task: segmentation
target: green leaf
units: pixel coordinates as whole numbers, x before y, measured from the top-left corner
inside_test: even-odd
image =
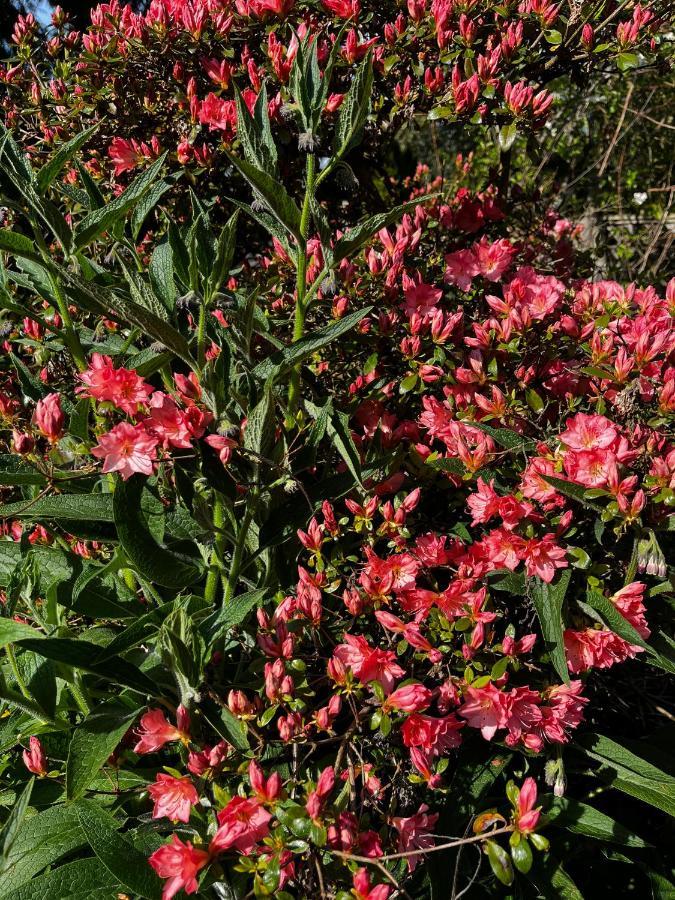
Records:
[[[6,618],[0,618],[0,648],[26,638],[31,638],[40,639],[43,635],[34,628],[29,625]]]
[[[64,865],[24,884],[11,894],[11,900],[110,900],[119,894],[122,886],[119,880],[102,868],[98,858],[86,858]]]
[[[239,211],[237,209],[224,226],[221,231],[216,250],[216,258],[208,282],[208,293],[209,297],[220,290],[222,283],[229,273],[232,263],[236,246],[236,230]]]
[[[202,706],[205,718],[216,732],[238,750],[245,752],[250,749],[250,745],[245,727],[230,711],[226,706],[217,706],[211,701],[206,701]]]
[[[160,181],[153,185],[144,195],[135,207],[132,215],[131,226],[131,230],[134,241],[138,241],[139,236],[147,218],[152,211],[158,204],[161,199],[172,187],[171,183],[164,181]]]
[[[369,51],[355,74],[352,78],[349,90],[340,107],[338,121],[336,126],[333,147],[334,156],[338,159],[345,155],[360,142],[364,126],[370,110],[373,76],[372,51]]]
[[[264,588],[258,588],[235,597],[226,605],[217,610],[202,623],[202,632],[208,636],[207,645],[211,643],[228,632],[234,627],[240,625],[254,608],[260,606],[264,598],[269,592]]]
[[[24,819],[8,855],[6,867],[0,879],[0,896],[3,900],[15,897],[18,888],[47,866],[53,864],[85,843],[85,838],[75,808],[71,806],[52,806],[29,818]],[[27,893],[28,897],[35,896]]]
[[[94,674],[110,682],[126,686],[144,695],[155,696],[158,686],[136,666],[119,656],[109,658],[102,662],[96,661],[100,647],[85,640],[70,638],[59,638],[29,639],[23,638],[16,643],[44,657]]]
[[[234,89],[237,112],[237,137],[241,144],[246,158],[251,165],[273,177],[275,176],[277,167],[277,153],[270,128],[266,88],[264,84],[258,96],[253,117],[251,114],[237,86],[234,84]]]
[[[270,377],[278,378],[290,371],[296,364],[343,335],[353,328],[373,309],[371,305],[344,317],[336,322],[305,337],[291,345],[276,352],[258,364],[253,370],[254,376],[264,380]]]
[[[37,174],[36,181],[38,191],[43,194],[58,176],[66,165],[97,130],[99,125],[95,124],[74,137],[66,143],[60,146],[57,151],[49,161],[43,165]]]
[[[532,588],[532,598],[539,620],[546,648],[549,653],[554,667],[558,675],[565,684],[569,684],[569,675],[564,647],[562,613],[563,603],[571,575],[569,568],[560,572],[554,582],[547,584],[537,577],[531,582]]]
[[[196,558],[177,554],[157,542],[149,530],[141,510],[141,498],[145,479],[137,474],[126,481],[118,481],[113,497],[113,511],[118,537],[127,558],[142,576],[154,583],[179,590],[195,582],[202,576],[202,566]]]
[[[541,477],[560,493],[568,497],[597,512],[598,508],[591,503],[586,498],[586,493],[588,489],[584,486],[556,477],[543,474]]]
[[[512,865],[508,854],[504,848],[494,840],[487,840],[484,845],[485,851],[494,874],[501,883],[507,886],[511,885],[514,880],[514,874]]]
[[[585,836],[629,847],[643,848],[649,846],[642,838],[609,816],[589,805],[570,798],[555,798],[551,809],[546,814],[547,822]]]
[[[15,802],[7,818],[0,831],[0,872],[4,872],[8,858],[24,819],[29,803],[35,779],[31,778],[26,784],[23,790],[18,798]]]
[[[468,424],[492,437],[495,442],[506,449],[514,451],[524,451],[533,447],[535,442],[507,428],[496,428],[481,422],[472,421]]]
[[[251,451],[261,457],[268,457],[274,445],[276,419],[274,412],[274,398],[270,380],[265,386],[262,398],[249,414],[244,435],[244,448]]]
[[[544,900],[584,900],[583,895],[563,868],[561,863],[550,855],[543,858],[539,854],[534,866],[528,874],[528,878],[535,886]]]
[[[165,162],[167,153],[163,153],[150,167],[137,177],[125,191],[114,200],[101,208],[91,212],[80,221],[75,229],[73,239],[74,249],[79,250],[83,248],[124,219],[129,211],[136,205],[151,187],[157,178]]]
[[[338,240],[333,248],[333,258],[336,265],[343,259],[350,258],[356,253],[380,230],[398,221],[406,214],[412,211],[421,203],[433,199],[433,195],[428,194],[396,207],[385,213],[378,214],[367,219],[355,227],[348,229],[342,237]]]
[[[248,182],[254,190],[254,194],[261,198],[269,212],[302,244],[304,240],[300,229],[301,212],[282,184],[267,173],[257,168],[246,160],[239,158],[225,151],[231,163]]]
[[[106,494],[63,494],[59,495],[47,496],[34,500],[20,501],[8,504],[0,505],[0,518],[13,518],[28,519],[32,521],[51,520],[109,522],[113,522],[112,509],[112,495]]]
[[[587,604],[599,613],[610,630],[629,643],[639,646],[653,653],[645,641],[630,623],[619,612],[609,599],[596,590],[588,589],[585,600]]]
[[[498,134],[498,140],[499,150],[503,153],[509,152],[517,136],[517,127],[515,122],[513,122],[500,128]]]
[[[361,461],[349,427],[349,419],[346,413],[334,409],[329,416],[327,424],[327,434],[342,458],[357,484],[362,486],[361,477]]]
[[[175,306],[177,292],[173,275],[173,251],[169,242],[165,242],[158,245],[153,252],[148,269],[150,281],[155,294],[161,301],[167,311],[171,312]]]
[[[622,73],[636,67],[639,62],[639,56],[635,53],[623,52],[617,55],[617,67]]]
[[[574,746],[585,755],[601,763],[599,773],[600,777],[609,782],[610,786],[653,806],[675,817],[675,779],[664,771],[638,755],[628,748],[607,737],[592,733],[585,733],[578,736]]]
[[[76,807],[81,826],[93,851],[106,869],[130,892],[148,900],[161,900],[162,890],[162,882],[149,864],[147,858],[126,839],[110,826],[107,815],[93,803],[84,803],[80,801]]]
[[[70,800],[82,797],[86,789],[110,756],[133,723],[137,714],[117,706],[113,709],[103,705],[96,708],[74,731],[70,742],[66,770],[66,796]]]
[[[34,243],[31,239],[20,233],[6,229],[0,229],[0,251],[6,251],[12,255],[26,258],[31,260],[40,261],[40,256]]]

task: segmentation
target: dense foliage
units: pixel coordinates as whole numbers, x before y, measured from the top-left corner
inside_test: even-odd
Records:
[[[668,770],[669,689],[675,658],[671,629],[675,475],[675,279],[648,284],[593,279],[597,264],[582,225],[562,216],[535,176],[561,102],[604,73],[668,72],[668,5],[522,3],[328,0],[154,0],[140,14],[114,0],[93,10],[91,27],[77,32],[59,9],[46,39],[31,16],[18,19],[2,81],[0,283],[2,314],[0,616],[0,748],[4,777],[0,898],[172,897],[180,892],[225,898],[583,897],[611,887],[673,897],[664,836],[675,811],[675,780]]]

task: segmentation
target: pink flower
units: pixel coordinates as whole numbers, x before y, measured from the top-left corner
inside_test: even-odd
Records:
[[[86,393],[98,401],[111,403],[129,415],[136,415],[139,405],[144,405],[154,389],[143,380],[135,370],[127,369],[123,367],[115,368],[110,357],[95,353],[92,356],[89,368],[79,376],[84,386],[77,391]]]
[[[419,808],[417,813],[409,817],[394,817],[392,821],[395,829],[399,832],[398,847],[398,852],[407,852],[413,850],[425,850],[434,846],[433,830],[438,819],[438,814],[428,814],[428,805],[422,804]],[[417,865],[422,854],[415,854],[407,858],[409,872],[413,871]]]
[[[35,424],[43,435],[53,444],[63,435],[64,431],[65,416],[61,408],[61,398],[59,393],[51,393],[37,403],[33,418]]]
[[[275,801],[280,797],[282,789],[281,778],[278,772],[272,773],[266,780],[262,770],[255,760],[251,760],[249,767],[249,781],[258,801],[270,803]]]
[[[417,683],[413,683],[399,688],[392,692],[387,698],[382,706],[382,710],[387,712],[391,710],[410,713],[415,712],[419,712],[425,709],[430,705],[432,698],[432,692],[421,684]]]
[[[613,444],[617,436],[617,429],[606,417],[599,415],[588,415],[581,412],[566,421],[566,431],[559,436],[559,440],[572,450],[586,450],[607,449]]]
[[[205,442],[215,450],[218,454],[220,461],[223,465],[227,465],[232,455],[232,451],[237,445],[236,441],[224,436],[215,434],[206,436]]]
[[[403,278],[403,284],[405,300],[404,308],[406,315],[411,316],[417,314],[423,317],[429,316],[435,311],[437,303],[442,298],[443,291],[422,281],[420,275],[416,278],[411,278],[404,273]]]
[[[645,609],[643,600],[646,584],[639,582],[633,582],[619,590],[610,599],[621,614],[635,629],[644,640],[648,639],[651,633],[645,617]]]
[[[153,818],[166,817],[174,821],[189,822],[191,806],[199,802],[199,795],[190,778],[186,776],[179,778],[166,774],[161,773],[157,775],[156,782],[148,787],[148,792],[154,803]]]
[[[244,798],[236,796],[218,814],[217,819],[220,826],[210,844],[210,851],[214,853],[221,852],[233,848],[243,854],[248,855],[257,842],[261,840],[269,834],[268,822],[272,817],[258,800]]]
[[[319,817],[324,804],[326,800],[332,792],[335,784],[335,776],[334,769],[329,766],[322,771],[318,781],[316,789],[310,792],[307,799],[306,806],[307,811],[311,818],[316,821]]]
[[[138,731],[140,739],[134,748],[134,752],[141,754],[152,753],[161,749],[166,743],[174,741],[181,741],[185,743],[189,740],[189,717],[184,707],[180,706],[177,711],[177,726],[170,725],[161,709],[152,709],[145,713],[141,719]]]
[[[207,864],[210,854],[203,850],[194,848],[190,841],[183,843],[178,836],[174,834],[170,843],[162,846],[149,857],[150,864],[160,878],[169,879],[163,889],[162,900],[170,900],[183,888],[187,894],[195,894],[198,889],[197,874]]]
[[[537,798],[537,788],[536,783],[533,778],[527,777],[524,782],[518,793],[517,806],[513,818],[513,822],[517,830],[523,834],[528,834],[533,832],[536,828],[539,821],[541,809],[540,807],[534,808]]]
[[[42,745],[40,741],[37,737],[31,736],[29,742],[29,749],[24,750],[22,755],[24,763],[30,772],[40,777],[47,776],[47,758]]]
[[[525,542],[524,559],[528,576],[537,576],[549,584],[553,579],[558,568],[566,568],[568,564],[565,550],[557,545],[554,534],[547,534],[542,540],[532,539]]]
[[[616,458],[611,451],[600,449],[573,451],[565,453],[563,460],[565,470],[570,480],[590,488],[606,487],[610,482],[616,478],[617,472]]]
[[[121,422],[110,431],[99,438],[99,444],[90,450],[95,457],[104,458],[103,473],[118,471],[125,481],[135,473],[149,475],[153,474],[158,438],[147,431],[143,423],[133,426],[126,422]]]
[[[370,876],[365,868],[360,868],[353,874],[353,882],[354,890],[352,892],[357,900],[387,900],[391,890],[388,886],[381,884],[371,888],[370,883]]]
[[[223,100],[213,93],[209,93],[199,107],[199,121],[210,126],[211,130],[219,130],[225,133],[225,138],[232,138],[236,132],[237,117],[235,101]]]
[[[483,524],[489,521],[490,519],[499,514],[500,508],[500,497],[493,489],[494,481],[491,481],[489,485],[480,477],[477,480],[478,490],[467,498],[467,505],[472,515],[472,525]]]
[[[516,251],[507,239],[500,239],[491,244],[485,235],[479,243],[474,245],[473,252],[479,274],[491,282],[499,282],[505,272],[510,266]]]
[[[150,399],[149,418],[143,421],[145,428],[157,436],[165,448],[172,447],[188,450],[191,446],[192,434],[188,426],[186,413],[178,407],[171,397],[160,391],[155,391]]]
[[[128,170],[132,170],[145,161],[156,158],[159,154],[161,149],[157,137],[153,136],[150,145],[144,142],[117,137],[113,139],[108,149],[108,154],[114,165],[114,173],[116,177]]]
[[[466,700],[458,711],[459,715],[466,719],[470,727],[480,729],[483,737],[487,740],[491,740],[499,728],[506,727],[506,698],[494,685],[490,684],[482,688],[475,688],[469,687],[466,692]]]
[[[334,656],[351,669],[363,684],[372,681],[378,681],[386,693],[390,693],[394,689],[395,679],[403,677],[405,672],[395,661],[397,656],[391,651],[386,651],[371,647],[364,638],[345,634],[344,638],[346,643],[338,645],[334,651]]]
[[[472,250],[468,249],[463,249],[446,255],[445,258],[446,265],[445,276],[446,281],[457,286],[463,291],[468,291],[471,287],[472,280],[479,272],[478,264]]]
[[[201,751],[197,752],[192,751],[188,755],[188,763],[187,768],[193,774],[200,777],[212,777],[223,763],[230,749],[229,745],[225,741],[221,741],[212,748],[206,745]]]

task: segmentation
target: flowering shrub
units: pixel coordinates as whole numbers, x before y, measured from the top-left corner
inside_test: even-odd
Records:
[[[143,15],[113,2],[98,7],[81,35],[56,12],[53,37],[39,47],[32,18],[19,19],[4,84],[0,179],[6,222],[0,233],[3,327],[0,549],[3,739],[12,805],[2,833],[3,896],[159,896],[394,898],[500,895],[516,880],[522,896],[582,896],[563,864],[582,838],[635,865],[665,897],[672,886],[657,850],[589,798],[608,787],[626,793],[648,817],[674,814],[675,784],[656,748],[614,740],[595,730],[595,699],[628,659],[666,679],[675,666],[669,614],[675,471],[675,280],[659,287],[591,280],[576,244],[580,228],[550,212],[535,220],[509,191],[508,155],[516,133],[541,130],[555,96],[544,84],[615,62],[621,70],[662,60],[659,7],[564,10],[549,3],[381,4],[153,0]],[[383,165],[395,133],[414,117],[495,129],[503,170],[479,192],[465,186],[472,160],[458,157],[443,178],[422,164],[404,180]]]

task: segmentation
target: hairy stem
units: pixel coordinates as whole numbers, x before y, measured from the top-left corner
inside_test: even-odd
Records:
[[[222,560],[225,547],[225,536],[222,531],[224,524],[224,511],[223,500],[220,494],[214,493],[213,518],[216,530],[213,550],[205,588],[205,600],[212,605],[216,599],[218,585],[222,570]]]
[[[308,153],[306,164],[306,180],[304,201],[301,215],[300,230],[302,241],[297,245],[296,300],[293,339],[293,343],[299,341],[304,335],[306,311],[307,238],[310,220],[310,205],[315,188],[316,158],[314,154]],[[301,364],[297,364],[292,371],[290,377],[288,396],[288,412],[289,424],[291,423],[298,408],[300,396],[300,372]]]

